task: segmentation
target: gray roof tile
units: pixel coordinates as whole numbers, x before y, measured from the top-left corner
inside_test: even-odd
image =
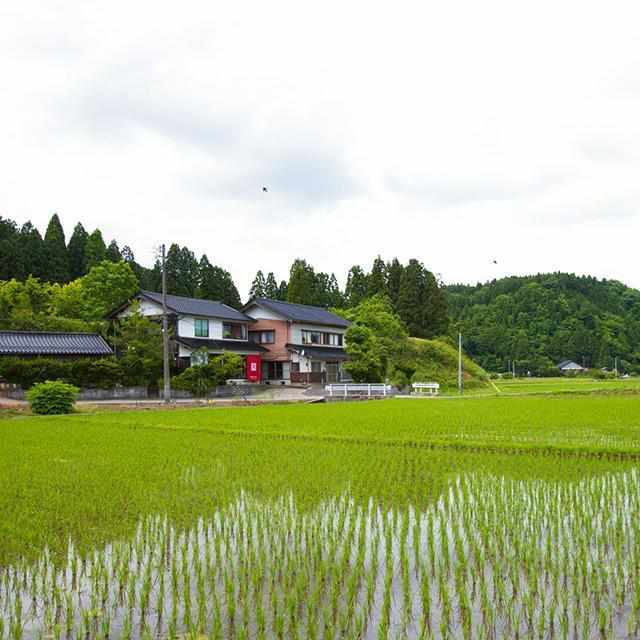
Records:
[[[263,298],[254,298],[245,305],[244,309],[254,303],[274,312],[294,322],[314,324],[345,328],[349,327],[351,323],[343,318],[321,307],[286,302]]]
[[[179,314],[212,317],[237,321],[253,322],[253,319],[227,305],[222,302],[171,295],[167,295],[167,306],[169,310]],[[162,294],[150,291],[142,290],[140,295],[158,304],[162,305]]]
[[[103,356],[112,354],[112,350],[102,337],[97,334],[77,333],[40,332],[0,331],[0,355],[90,355]]]

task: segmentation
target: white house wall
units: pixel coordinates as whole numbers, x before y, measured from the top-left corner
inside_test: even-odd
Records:
[[[139,311],[141,315],[148,317],[154,317],[161,316],[163,311],[162,306],[145,298],[144,298],[139,300]],[[124,318],[133,314],[135,305],[131,305],[118,314],[118,317]]]
[[[191,316],[178,316],[178,335],[182,337],[197,338],[195,335],[195,317]],[[222,320],[212,319],[208,319],[209,327],[209,336],[201,339],[222,339],[223,331],[223,324]]]
[[[279,320],[281,321],[286,319],[285,317],[278,314],[262,307],[257,305],[253,305],[245,311],[245,314],[255,319],[275,320]]]

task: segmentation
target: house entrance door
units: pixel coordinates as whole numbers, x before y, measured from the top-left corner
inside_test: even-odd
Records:
[[[326,375],[327,383],[335,383],[339,381],[339,371],[337,362],[326,362]]]

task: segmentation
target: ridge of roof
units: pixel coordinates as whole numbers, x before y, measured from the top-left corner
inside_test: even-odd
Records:
[[[261,305],[295,322],[306,322],[310,324],[318,324],[343,328],[350,326],[351,322],[334,313],[323,307],[282,301],[261,297],[256,297],[251,299],[243,306],[243,310],[247,309],[250,305],[254,304]]]
[[[197,315],[222,318],[224,319],[251,322],[255,320],[242,312],[219,300],[212,300],[167,294],[166,298],[167,302],[167,307],[174,312],[187,315]],[[138,294],[158,304],[162,304],[162,293],[148,290],[140,290]]]

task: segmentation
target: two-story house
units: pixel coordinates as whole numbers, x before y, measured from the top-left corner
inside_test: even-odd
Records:
[[[252,356],[257,375],[248,377],[254,380],[258,380],[260,367],[259,356],[267,351],[265,347],[249,340],[250,328],[256,322],[253,318],[220,302],[172,295],[166,295],[169,319],[173,360],[177,366],[187,366],[205,363],[208,354],[217,355],[230,351],[245,356]],[[142,290],[138,293],[134,300],[129,301],[111,313],[110,317],[114,319],[126,317],[137,308],[142,315],[155,319],[161,319],[163,311],[161,293]]]
[[[267,350],[262,356],[262,369],[261,376],[263,380],[286,383],[337,382],[343,378],[343,363],[348,357],[345,351],[345,333],[351,322],[323,308],[262,298],[253,298],[241,310],[255,321],[249,328],[249,340]]]

